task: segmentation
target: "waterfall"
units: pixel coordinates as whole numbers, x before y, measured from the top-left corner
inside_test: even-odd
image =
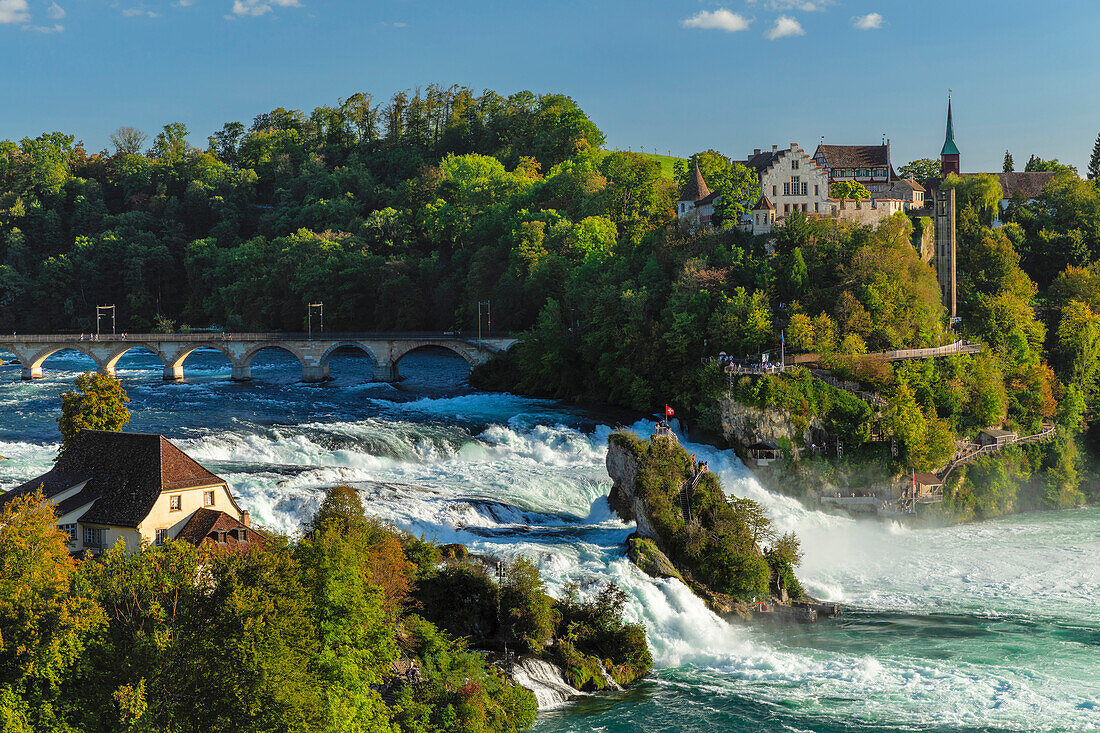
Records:
[[[539,710],[560,705],[572,698],[586,694],[575,689],[566,683],[559,667],[546,661],[532,657],[526,657],[516,661],[511,670],[511,676],[516,683],[534,692]]]

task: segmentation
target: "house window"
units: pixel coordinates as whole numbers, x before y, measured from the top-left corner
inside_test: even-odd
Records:
[[[774,185],[772,187],[772,194],[774,198],[777,194],[777,187],[778,186]]]
[[[784,184],[784,196],[789,196],[790,194],[790,183],[788,182]]]
[[[227,536],[227,532],[225,530],[217,531],[217,541],[222,544],[226,543]]]
[[[799,168],[799,160],[797,159],[792,159],[791,162],[791,169],[794,170],[798,170]]]
[[[75,543],[77,538],[77,526],[74,522],[70,524],[62,524],[58,525],[58,529],[67,535],[67,543],[71,545]]]
[[[815,205],[815,210],[814,208],[815,213],[819,213],[819,204],[815,202],[814,207]]]
[[[815,184],[814,190],[814,194],[815,198],[820,196],[819,189],[819,185]]]
[[[168,534],[169,530],[165,528],[166,529],[157,529],[155,535],[155,545],[159,546],[163,546],[169,538]]]
[[[801,185],[801,195],[806,197],[807,193],[807,188],[808,184],[804,182]]]
[[[103,529],[98,527],[86,527],[84,529],[84,546],[92,548],[101,548],[103,545]]]
[[[215,503],[215,492],[212,490],[204,492],[204,506],[213,506]]]
[[[181,495],[171,495],[170,498],[170,511],[174,512],[181,511]]]
[[[808,208],[808,206],[806,203],[802,203],[801,206],[802,213],[803,212],[807,212]]]
[[[239,542],[248,542],[247,529],[243,527],[238,527],[236,531],[236,537]]]
[[[784,213],[789,215],[790,211],[790,204],[784,204]]]

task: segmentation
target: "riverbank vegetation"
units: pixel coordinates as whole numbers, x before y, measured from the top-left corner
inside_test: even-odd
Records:
[[[356,493],[345,486],[332,490],[301,540],[269,535],[263,547],[244,552],[220,551],[176,541],[128,554],[121,545],[96,558],[71,559],[64,534],[55,528],[52,508],[38,496],[16,499],[0,512],[0,729],[7,731],[390,731],[516,731],[534,721],[535,698],[470,646],[462,606],[432,595],[441,575],[468,572],[469,566],[440,561],[441,548],[365,518]],[[651,665],[643,628],[623,622],[623,596],[613,585],[582,599],[574,592],[559,603],[545,595],[535,567],[520,559],[507,565],[501,585],[481,575],[483,596],[476,601],[504,621],[486,629],[487,637],[532,654],[551,655],[545,644],[553,633],[579,669],[603,668],[625,684],[646,673]]]
[[[956,439],[988,425],[1031,428],[1045,419],[1059,422],[1058,448],[1042,448],[1045,465],[1060,464],[1055,506],[1096,497],[1090,456],[1096,453],[1096,431],[1080,437],[1081,419],[1100,405],[1100,189],[1065,166],[1031,157],[1055,175],[1036,201],[1015,200],[998,215],[998,182],[988,175],[947,180],[959,196],[959,324],[949,332],[933,270],[915,247],[914,222],[900,214],[871,229],[793,214],[770,237],[753,237],[734,226],[759,193],[752,171],[718,151],[701,151],[682,164],[653,156],[604,150],[604,134],[572,100],[559,94],[510,94],[433,85],[381,101],[360,93],[308,112],[280,108],[226,124],[197,147],[184,124],[170,123],[150,139],[138,130],[119,130],[109,150],[90,152],[68,132],[0,143],[0,327],[16,331],[91,330],[97,303],[117,303],[120,322],[132,331],[215,324],[233,330],[304,329],[308,303],[323,300],[332,330],[476,330],[479,302],[492,301],[492,331],[522,334],[523,343],[472,376],[476,385],[653,411],[670,402],[694,424],[715,429],[713,406],[726,378],[707,358],[767,353],[815,352],[833,372],[870,384],[891,400],[888,423],[901,445],[897,471],[936,465]],[[674,215],[677,192],[696,162],[718,199],[715,230],[684,229]],[[986,345],[980,356],[898,368],[862,357],[881,350],[943,345],[961,336]],[[871,426],[850,424],[858,407],[834,400],[835,425],[856,440]],[[930,161],[915,161],[911,170],[928,173]]]

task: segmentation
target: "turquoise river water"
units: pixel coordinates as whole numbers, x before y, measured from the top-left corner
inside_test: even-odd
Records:
[[[678,582],[648,578],[626,560],[622,544],[633,529],[608,511],[604,454],[612,419],[554,403],[462,389],[465,363],[447,354],[413,353],[400,363],[406,380],[398,386],[365,383],[371,368],[366,358],[340,354],[332,364],[333,381],[322,385],[297,384],[298,365],[281,351],[256,357],[251,384],[231,383],[228,363],[217,353],[197,352],[186,362],[187,381],[166,385],[153,355],[130,352],[118,367],[132,400],[130,430],[163,433],[227,481],[257,522],[293,532],[317,508],[323,488],[341,480],[359,487],[369,511],[409,530],[503,556],[527,555],[538,564],[553,594],[567,582],[615,581],[629,594],[629,616],[645,624],[657,668],[649,679],[623,693],[591,696],[541,713],[534,729],[542,733],[573,731],[959,731],[1097,730],[1100,720],[1100,509],[1030,514],[977,524],[921,530],[823,513],[761,488],[733,453],[701,444],[688,447],[718,471],[728,492],[762,501],[779,527],[799,533],[807,557],[799,573],[811,594],[847,605],[842,618],[812,626],[768,629],[726,624]],[[44,472],[57,452],[58,396],[91,361],[72,351],[47,359],[43,381],[20,382],[18,365],[0,366],[0,480],[3,490]],[[649,422],[633,426],[645,436]]]

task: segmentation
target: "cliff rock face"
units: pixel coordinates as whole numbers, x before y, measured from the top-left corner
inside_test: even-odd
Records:
[[[723,396],[719,402],[719,412],[723,437],[730,443],[743,449],[758,442],[777,442],[785,437],[797,445],[811,445],[814,432],[823,431],[823,426],[818,418],[812,419],[804,430],[800,430],[792,416],[786,411],[779,408],[768,408],[764,409],[746,405]]]
[[[634,494],[634,485],[638,470],[638,463],[633,455],[614,441],[610,441],[605,463],[609,475],[614,482],[608,497],[608,501],[611,507],[623,521],[633,521],[637,523],[637,534],[641,537],[653,540],[659,544],[659,538],[656,531],[650,522],[642,500]]]

